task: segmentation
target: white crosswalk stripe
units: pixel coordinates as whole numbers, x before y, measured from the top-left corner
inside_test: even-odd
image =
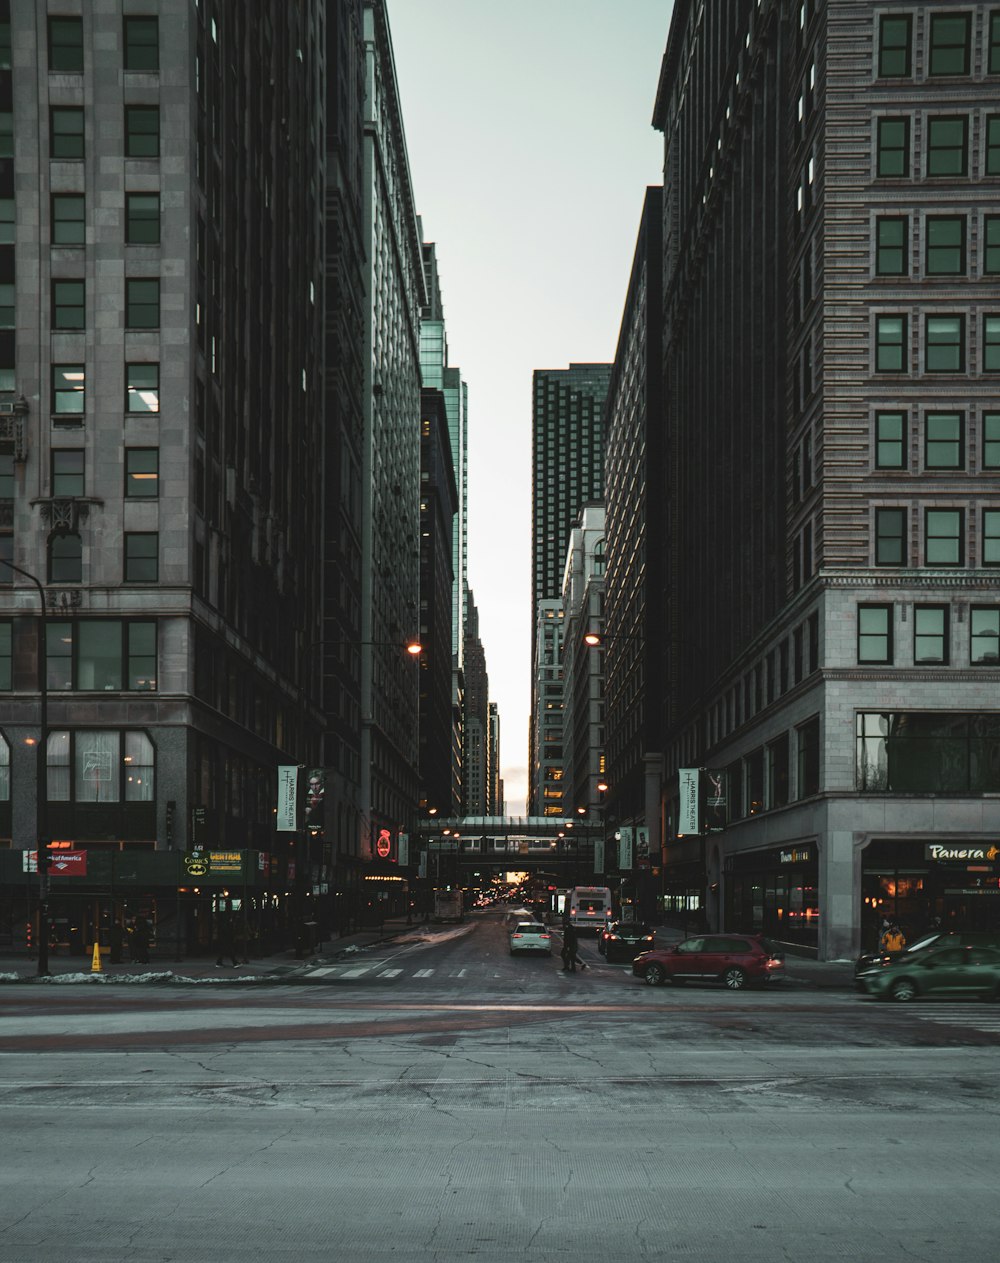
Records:
[[[377,976],[381,978],[391,978],[397,976],[403,972],[401,969],[390,969],[379,972]]]
[[[355,977],[359,977],[369,972],[370,967],[366,966],[366,967],[346,969],[341,976],[346,978]]]
[[[421,978],[428,977],[434,974],[435,970],[433,969],[424,969],[416,971],[413,976],[416,978]]]
[[[329,975],[337,972],[339,967],[337,966],[328,966],[310,970],[307,976],[312,977],[319,977]]]
[[[986,1033],[1000,1033],[1000,1010],[996,1005],[984,1006],[970,1007],[952,1007],[935,1012],[921,1011],[917,1016],[924,1021],[955,1026],[965,1026]]]

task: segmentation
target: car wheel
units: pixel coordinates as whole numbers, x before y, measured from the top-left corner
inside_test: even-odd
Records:
[[[914,983],[909,979],[904,978],[899,980],[893,984],[890,994],[892,999],[898,1002],[907,1002],[912,1000],[918,995],[918,990]]]
[[[647,966],[644,976],[644,981],[651,986],[661,986],[665,980],[665,972],[662,966],[655,963],[653,963]]]
[[[742,989],[746,986],[747,978],[745,971],[743,969],[734,966],[725,970],[723,974],[722,979],[726,988],[732,990],[737,990]]]

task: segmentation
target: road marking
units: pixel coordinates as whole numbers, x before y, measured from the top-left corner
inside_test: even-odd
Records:
[[[345,970],[342,976],[346,978],[353,977],[359,977],[368,972],[370,967],[362,967]]]
[[[922,1012],[916,1015],[922,1020],[939,1024],[968,1027],[985,1033],[1000,1033],[1000,1016],[994,1006],[987,1007],[938,1013]]]
[[[435,970],[432,968],[428,969],[424,969],[416,971],[413,976],[417,978],[429,977],[434,974]]]
[[[390,969],[379,972],[377,976],[381,978],[392,978],[397,976],[403,972],[401,969]]]
[[[462,968],[461,970],[452,973],[451,976],[458,978],[464,977],[467,973],[467,968]]]
[[[319,977],[328,975],[337,972],[340,966],[329,966],[310,970],[307,975],[309,977]]]

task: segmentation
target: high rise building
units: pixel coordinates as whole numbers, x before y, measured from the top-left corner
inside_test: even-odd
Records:
[[[971,929],[983,923],[999,883],[994,844],[1000,825],[1000,613],[995,575],[1000,559],[1000,415],[996,403],[1000,374],[1000,113],[1000,22],[994,5],[861,4],[854,0],[690,3],[677,0],[654,110],[665,141],[664,199],[666,479],[670,670],[665,783],[672,827],[665,876],[668,909],[700,902],[710,925],[760,931],[816,948],[822,957],[848,955],[875,936],[882,916],[916,930],[933,914]],[[688,842],[698,803],[677,801],[677,769],[701,767],[728,777],[729,825]]]
[[[529,815],[559,817],[564,815],[563,687],[562,664],[564,614],[561,598],[538,601],[535,641],[533,646],[532,707],[530,722]]]
[[[604,798],[598,788],[604,777],[604,695],[601,653],[589,644],[585,637],[601,627],[605,586],[605,509],[603,504],[584,505],[577,524],[570,533],[563,584],[564,640],[562,660],[563,694],[563,765],[562,792],[563,814],[570,817],[582,808],[595,820]]]
[[[479,617],[472,590],[467,589],[467,605],[465,623],[465,681],[463,739],[463,815],[479,817],[489,815],[490,758],[489,685],[485,652],[479,633]]]
[[[540,662],[534,655],[543,643],[547,644],[548,604],[543,615],[541,602],[560,601],[566,553],[570,532],[584,504],[603,499],[604,424],[603,411],[611,369],[609,364],[580,364],[561,370],[536,370],[533,379],[532,573],[532,720],[529,732],[529,764],[532,770],[528,788],[529,814],[541,814],[546,785],[538,779],[543,766],[561,774],[561,759],[542,758],[535,724],[540,712]],[[553,734],[549,725],[548,753],[554,754]]]

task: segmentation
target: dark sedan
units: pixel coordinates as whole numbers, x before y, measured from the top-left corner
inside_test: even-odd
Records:
[[[652,949],[655,943],[655,935],[651,928],[643,924],[619,921],[608,924],[598,935],[598,951],[610,962],[616,959],[631,960],[640,952]]]
[[[862,953],[856,960],[854,973],[858,990],[866,990],[861,982],[861,975],[874,968],[884,967],[897,962],[910,962],[920,954],[945,947],[980,946],[1000,949],[1000,934],[983,931],[942,931],[923,934],[900,953],[891,953],[880,950]]]
[[[888,965],[875,967],[861,974],[859,980],[867,993],[877,998],[905,1002],[921,996],[974,996],[1000,1000],[1000,951],[986,947],[958,946],[909,954],[904,952]]]

